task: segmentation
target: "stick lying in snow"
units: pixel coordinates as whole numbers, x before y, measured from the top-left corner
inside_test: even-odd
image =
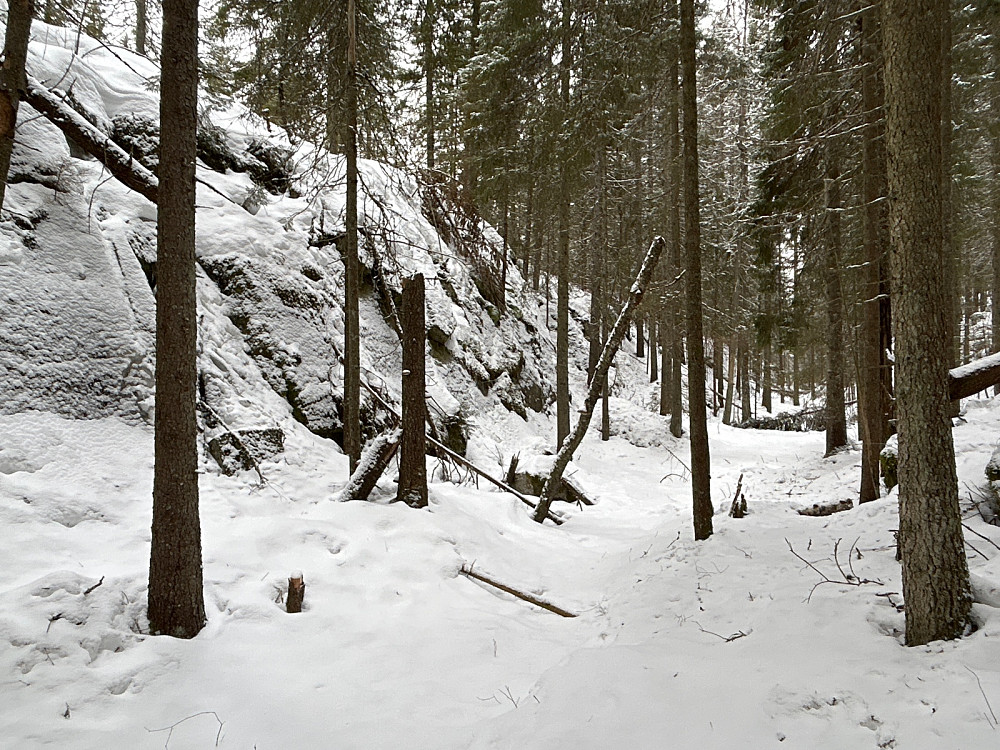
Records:
[[[33,77],[28,74],[25,101],[55,125],[69,138],[85,151],[99,160],[122,183],[145,197],[153,203],[157,203],[158,178],[154,175],[76,111],[64,100]]]
[[[617,319],[600,356],[584,403],[584,407],[574,430],[564,440],[559,449],[551,472],[543,486],[541,496],[533,519],[541,524],[548,516],[553,494],[557,489],[570,459],[581,443],[590,423],[595,406],[600,398],[605,378],[630,324],[632,314],[641,302],[665,243],[662,237],[657,236],[650,245],[639,272],[631,288],[628,298]]]
[[[541,608],[567,618],[572,618],[577,617],[577,615],[531,595],[514,589],[491,578],[475,572],[470,568],[463,566],[460,570],[461,574],[473,579],[487,584]]]
[[[401,428],[397,427],[376,437],[368,446],[362,455],[358,465],[348,482],[337,498],[341,501],[366,500],[374,488],[378,480],[385,471],[399,446],[402,434]]]

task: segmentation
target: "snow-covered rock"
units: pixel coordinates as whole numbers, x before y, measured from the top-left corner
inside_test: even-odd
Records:
[[[197,237],[202,400],[221,417],[221,430],[273,428],[290,416],[318,435],[339,441],[342,434],[343,266],[337,239],[344,233],[344,160],[307,144],[296,144],[238,105],[204,97],[199,138]],[[0,385],[4,394],[0,414],[38,408],[73,417],[151,418],[155,336],[155,206],[115,181],[94,159],[80,158],[60,131],[23,104],[0,238]],[[398,403],[401,362],[396,309],[403,278],[418,271],[426,278],[430,414],[455,445],[464,445],[463,424],[497,403],[522,415],[544,409],[554,397],[546,375],[554,369],[552,347],[516,268],[507,270],[506,312],[499,311],[495,281],[480,278],[496,266],[498,234],[475,218],[464,217],[465,237],[441,235],[428,211],[428,190],[406,174],[374,162],[361,161],[362,378],[385,399]],[[62,95],[140,161],[155,169],[159,71],[145,58],[36,21],[27,62],[30,74]],[[362,417],[367,437],[385,428],[388,416],[365,390]]]

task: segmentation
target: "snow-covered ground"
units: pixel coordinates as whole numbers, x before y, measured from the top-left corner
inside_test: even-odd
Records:
[[[559,527],[531,523],[525,508],[509,495],[444,483],[432,484],[430,508],[420,512],[398,504],[331,502],[347,473],[344,458],[327,442],[299,428],[283,456],[262,466],[268,484],[258,486],[253,472],[229,478],[207,470],[201,481],[208,626],[191,642],[146,636],[143,615],[149,539],[152,441],[149,429],[112,418],[85,421],[31,412],[0,417],[0,702],[0,746],[82,748],[521,748],[610,747],[981,748],[996,742],[995,710],[1000,709],[999,616],[990,606],[976,605],[979,629],[962,641],[909,649],[901,645],[899,565],[894,561],[895,496],[832,517],[801,517],[794,508],[853,496],[859,472],[858,452],[822,459],[822,434],[743,431],[711,424],[716,534],[701,544],[691,540],[686,445],[682,440],[648,448],[588,437],[577,459],[583,483],[600,500]],[[955,428],[961,481],[977,486],[1000,429],[1000,401],[971,401],[966,423]],[[970,566],[985,580],[1000,581],[1000,532],[969,513],[970,543]],[[459,574],[463,564],[580,615],[568,620],[481,585]],[[304,613],[287,615],[279,600],[288,573],[302,569],[308,586]],[[492,431],[524,444],[549,425],[508,416],[492,423]],[[843,581],[832,555],[839,539],[840,566],[872,584],[824,583],[788,546],[833,580]],[[724,513],[741,473],[751,514],[737,521]]]

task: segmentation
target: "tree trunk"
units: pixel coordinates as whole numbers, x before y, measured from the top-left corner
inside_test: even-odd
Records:
[[[571,195],[567,167],[560,160],[559,229],[557,284],[557,340],[556,344],[557,436],[557,448],[569,434],[570,426],[569,355],[569,220]],[[571,42],[571,0],[562,0],[562,58],[560,63],[561,97],[564,108],[568,113],[570,99]]]
[[[739,353],[740,361],[739,365],[740,369],[740,380],[741,384],[740,395],[740,399],[742,408],[741,413],[741,421],[746,421],[752,418],[752,408],[753,404],[750,377],[750,355],[749,350],[748,337],[745,332],[740,332]]]
[[[141,55],[146,55],[147,35],[147,0],[136,0],[136,52]]]
[[[732,422],[733,404],[736,355],[735,349],[732,342],[729,344],[728,359],[728,377],[726,385],[725,398],[723,414],[723,423],[729,426]]]
[[[603,264],[606,253],[608,228],[607,221],[606,178],[607,163],[605,143],[603,137],[599,142],[597,158],[598,168],[598,192],[596,225],[596,236],[590,243],[589,271],[591,296],[590,305],[590,336],[588,358],[588,383],[592,380],[603,343],[601,334],[603,313]]]
[[[991,143],[992,171],[991,177],[992,187],[992,209],[990,218],[992,274],[991,292],[992,352],[1000,352],[1000,77],[993,75],[990,86],[990,123],[989,128]],[[993,69],[998,71],[1000,64],[1000,15],[995,11],[991,19],[991,46]],[[971,294],[967,294],[965,308],[966,331],[965,338],[965,357],[969,357],[969,311]]]
[[[423,36],[423,61],[425,84],[425,117],[426,139],[426,159],[427,169],[431,171],[435,170],[435,114],[434,101],[435,61],[433,48],[434,34],[435,11],[434,0],[426,0],[425,4]]]
[[[679,119],[679,59],[678,46],[674,45],[668,54],[667,69],[667,133],[666,137],[669,184],[667,204],[668,250],[671,259],[670,272],[675,278],[682,266],[682,256],[680,216],[681,182],[682,174]],[[683,413],[682,370],[684,325],[681,299],[679,295],[671,295],[669,304],[671,336],[670,409],[670,433],[679,439],[683,433]],[[678,11],[677,0],[669,0],[666,8],[668,16],[676,20]]]
[[[694,0],[681,0],[680,52],[682,75],[684,205],[687,308],[688,380],[694,534],[697,540],[707,539],[713,531],[710,479],[710,461],[705,396],[705,361],[703,337],[698,162]]]
[[[648,344],[649,354],[649,366],[650,382],[654,384],[658,379],[657,336],[657,331],[656,316],[650,315],[648,324],[649,338]]]
[[[896,370],[900,523],[899,536],[906,624],[906,643],[911,646],[961,636],[968,622],[971,596],[958,497],[955,457],[947,395],[948,366],[951,353],[948,319],[951,310],[944,281],[938,271],[945,261],[941,222],[942,188],[939,165],[941,158],[941,26],[949,20],[945,0],[885,0],[883,23],[885,61],[887,161]]]
[[[644,327],[642,317],[637,317],[635,322],[636,336],[636,356],[641,359],[645,357]]]
[[[400,446],[399,480],[397,499],[405,502],[412,507],[427,507],[428,501],[425,449],[426,391],[425,378],[425,306],[424,277],[419,273],[403,280],[402,287],[401,312],[403,353],[402,404],[402,438]]]
[[[859,397],[858,412],[862,443],[862,473],[859,502],[864,503],[880,496],[879,455],[890,433],[888,398],[891,386],[891,372],[887,356],[889,342],[883,339],[882,311],[889,305],[887,246],[888,248],[885,171],[883,66],[881,43],[881,5],[875,2],[861,14],[862,96],[865,121],[863,133],[863,245],[865,265],[862,282],[862,308],[859,338]]]
[[[827,342],[828,360],[826,387],[826,456],[831,455],[848,444],[845,407],[844,382],[845,363],[844,350],[842,287],[840,273],[841,235],[841,199],[839,158],[836,152],[838,145],[827,143],[827,177],[825,183],[826,223],[826,270]]]
[[[358,257],[358,181],[357,124],[358,120],[357,45],[355,26],[355,0],[347,0],[347,81],[346,126],[343,137],[346,151],[346,235],[344,245],[345,284],[344,325],[345,335],[343,415],[343,448],[349,459],[350,474],[354,473],[360,458],[361,448],[360,419],[360,334],[359,313],[360,273]]]
[[[659,412],[662,417],[670,414],[672,376],[672,361],[670,355],[672,344],[672,336],[668,330],[666,322],[666,314],[662,312],[659,323],[660,337],[660,367],[661,371],[660,386]]]
[[[33,0],[10,0],[8,4],[8,15],[2,66],[0,66],[0,207],[3,206],[10,164],[14,143],[18,109],[20,100],[24,98],[27,83],[25,69],[31,22],[34,10]]]
[[[198,483],[197,372],[197,317],[195,241],[195,179],[198,71],[198,0],[163,0],[163,65],[172,73],[161,81],[160,116],[161,123],[157,239],[156,394],[154,453],[153,511],[148,596],[149,632],[183,638],[195,637],[206,622],[203,591]]]

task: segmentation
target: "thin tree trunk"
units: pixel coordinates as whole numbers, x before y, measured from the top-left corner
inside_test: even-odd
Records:
[[[558,447],[568,435],[570,428],[569,353],[569,254],[570,185],[566,166],[560,161],[559,232],[557,281],[557,340],[556,344],[557,436]],[[570,99],[571,41],[571,0],[562,0],[562,58],[560,63],[561,97],[564,108],[568,112]]]
[[[682,256],[680,214],[681,182],[682,174],[679,119],[679,58],[678,47],[676,44],[668,54],[667,69],[667,173],[669,177],[667,216],[668,237],[671,273],[675,278],[682,266]],[[684,325],[681,298],[677,295],[670,295],[671,354],[670,391],[670,433],[679,439],[683,433],[683,413],[682,370]],[[678,17],[677,0],[668,0],[666,11],[671,20]]]
[[[147,35],[147,0],[136,0],[136,52],[141,55],[146,55]]]
[[[425,84],[425,118],[426,140],[426,159],[427,169],[431,171],[435,170],[435,115],[434,92],[435,77],[434,36],[435,8],[433,0],[426,0],[424,12],[423,47],[423,60]]]
[[[657,382],[659,376],[658,371],[656,317],[650,314],[648,326],[649,334],[648,348],[649,350],[649,359],[650,383]]]
[[[153,511],[147,611],[150,633],[192,639],[205,625],[198,487],[197,366],[197,316],[195,238],[195,177],[198,81],[198,0],[163,0],[163,64],[172,73],[161,82],[160,117],[161,122],[157,237],[156,404],[154,447]]]
[[[862,473],[859,502],[864,503],[880,496],[879,455],[889,435],[887,378],[891,378],[883,334],[882,309],[888,305],[887,252],[887,218],[885,172],[883,63],[881,45],[881,2],[869,6],[861,15],[862,95],[865,124],[863,132],[863,244],[865,264],[862,283],[862,307],[859,349],[859,424],[862,442]]]
[[[961,519],[947,389],[948,366],[951,353],[948,320],[950,309],[946,284],[938,272],[945,260],[941,222],[942,188],[939,165],[941,158],[941,26],[950,21],[946,3],[941,0],[886,0],[882,26],[886,61],[886,130],[892,281],[894,306],[893,325],[896,359],[900,546],[907,646],[962,636],[968,622],[971,598]]]
[[[845,407],[844,382],[845,362],[844,351],[842,287],[840,273],[841,237],[841,222],[840,173],[838,157],[834,152],[837,146],[831,143],[827,147],[827,175],[825,187],[826,217],[827,230],[825,239],[826,253],[825,271],[826,275],[827,337],[828,362],[826,384],[826,456],[831,455],[848,444]]]
[[[609,369],[629,327],[633,313],[641,302],[665,243],[661,237],[656,237],[650,246],[627,298],[626,303],[619,314],[601,354],[578,421],[573,431],[561,445],[551,471],[544,484],[534,518],[539,524],[547,517],[553,493],[560,485],[564,471],[587,431],[597,403],[605,386]]]
[[[688,381],[694,535],[697,540],[705,540],[713,533],[709,446],[705,398],[705,361],[703,336],[699,199],[694,0],[680,0],[681,34],[680,52],[683,81],[682,93],[683,125],[684,204],[687,305]]]
[[[728,377],[726,386],[725,399],[723,414],[723,423],[729,426],[732,422],[736,355],[735,348],[731,340],[729,347],[728,356]]]
[[[8,15],[2,66],[0,66],[0,207],[3,206],[9,170],[14,143],[18,109],[20,100],[24,98],[27,83],[25,69],[31,22],[34,10],[33,0],[10,0],[8,4]]]
[[[361,452],[360,411],[360,335],[359,312],[360,274],[358,255],[358,173],[357,132],[358,96],[355,18],[355,0],[347,0],[347,80],[346,125],[344,136],[346,151],[346,187],[345,290],[344,314],[345,318],[344,383],[343,409],[344,423],[344,450],[349,458],[350,473],[354,474]]]

